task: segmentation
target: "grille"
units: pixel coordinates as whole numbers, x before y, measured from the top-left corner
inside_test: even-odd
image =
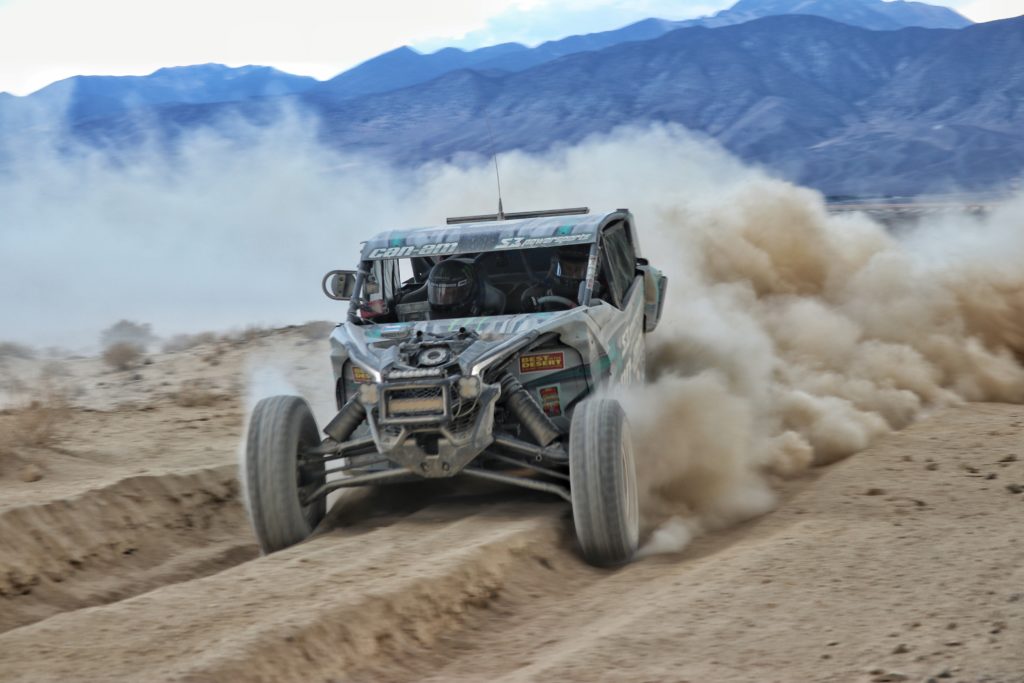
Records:
[[[439,417],[445,415],[445,395],[442,386],[426,386],[422,387],[405,387],[389,389],[385,389],[385,413],[387,417],[407,418],[412,417]]]
[[[474,410],[465,412],[459,416],[453,417],[450,427],[451,432],[457,434],[471,430],[475,426],[477,414],[477,410]]]

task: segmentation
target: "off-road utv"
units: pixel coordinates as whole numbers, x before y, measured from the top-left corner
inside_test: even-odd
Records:
[[[627,209],[598,214],[582,209],[449,219],[446,226],[383,233],[364,243],[358,270],[329,272],[322,283],[328,297],[349,302],[347,321],[336,328],[330,338],[338,412],[320,434],[308,404],[298,396],[277,396],[259,401],[251,417],[245,462],[247,504],[258,541],[268,554],[304,540],[324,517],[327,494],[336,489],[434,478],[471,477],[549,492],[571,502],[578,539],[587,560],[598,565],[620,564],[632,558],[638,543],[638,501],[633,454],[627,420],[612,391],[618,385],[642,382],[645,366],[644,334],[657,327],[664,301],[667,279],[639,255],[635,223]]]

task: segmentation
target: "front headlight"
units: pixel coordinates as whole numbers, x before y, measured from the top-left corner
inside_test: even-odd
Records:
[[[379,399],[379,388],[377,384],[361,384],[359,388],[360,399],[364,405],[373,405],[378,403]]]
[[[475,376],[464,376],[459,379],[458,384],[458,389],[460,398],[465,399],[473,399],[479,396],[481,388],[481,381],[479,377]]]

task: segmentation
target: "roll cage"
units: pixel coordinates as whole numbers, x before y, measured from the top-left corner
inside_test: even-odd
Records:
[[[596,297],[621,308],[639,267],[647,263],[639,257],[632,215],[628,211],[620,210],[604,214],[581,216],[578,222],[563,217],[495,222],[382,234],[364,244],[349,310],[349,320],[358,325],[435,318],[426,304],[426,281],[431,267],[448,257],[472,260],[485,280],[504,294],[505,308],[488,314],[493,315],[536,312],[522,303],[523,288],[550,283],[552,258],[561,249],[585,250],[588,258],[587,276],[577,292],[564,292],[574,305],[589,306]]]

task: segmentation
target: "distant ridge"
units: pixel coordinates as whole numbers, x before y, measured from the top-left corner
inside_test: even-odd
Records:
[[[21,101],[30,102],[36,109],[48,107],[61,110],[69,121],[75,122],[118,115],[132,110],[164,104],[197,104],[239,101],[256,97],[271,97],[303,92],[320,83],[314,78],[289,74],[267,66],[246,66],[234,68],[219,64],[200,65],[162,68],[146,76],[76,76],[56,82],[24,98],[17,98],[5,93],[0,103],[9,109]]]
[[[564,56],[607,48],[617,44],[654,39],[679,28],[701,26],[712,28],[733,25],[769,16],[797,14],[818,16],[854,26],[876,30],[892,30],[909,27],[934,28],[963,28],[973,23],[949,8],[917,2],[870,0],[740,0],[735,5],[712,16],[694,20],[674,21],[652,18],[640,21],[619,29],[569,37],[545,42],[535,48],[509,43],[469,51],[447,48],[431,54],[422,54],[408,47],[400,48],[371,59],[337,76],[318,88],[320,95],[340,99],[398,89],[433,79],[451,71],[467,68],[479,71],[521,71]]]
[[[739,0],[735,5],[710,17],[691,21],[677,22],[678,26],[692,26],[699,25],[712,28],[732,25],[770,16],[793,14],[813,15],[872,30],[893,30],[910,27],[958,29],[971,25],[971,21],[950,8],[917,2],[872,0]]]

